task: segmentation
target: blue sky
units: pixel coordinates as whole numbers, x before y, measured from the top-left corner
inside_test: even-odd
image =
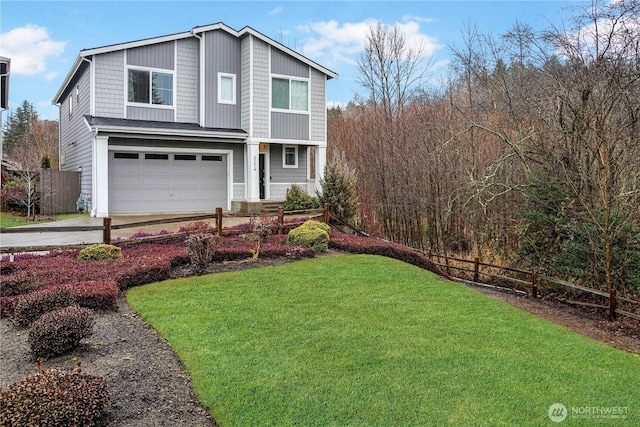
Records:
[[[247,25],[303,54],[339,74],[339,79],[329,81],[326,97],[330,103],[346,104],[360,90],[354,79],[355,63],[363,48],[368,27],[372,22],[379,21],[386,25],[401,24],[409,43],[421,42],[432,57],[432,63],[442,71],[451,57],[450,45],[461,46],[465,27],[477,26],[480,32],[499,34],[506,31],[517,21],[528,24],[537,29],[543,29],[569,15],[568,7],[581,5],[578,0],[564,1],[460,1],[242,1],[24,1],[0,0],[0,56],[11,57],[10,106],[13,110],[27,100],[33,104],[42,118],[58,119],[58,110],[51,101],[81,49],[97,47],[186,31],[196,26],[222,22],[237,30]],[[5,122],[8,113],[4,112],[2,117]]]

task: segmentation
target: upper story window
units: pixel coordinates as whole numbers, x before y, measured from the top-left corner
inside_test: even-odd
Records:
[[[235,74],[218,73],[218,102],[225,104],[236,104],[236,78]]]
[[[170,73],[139,69],[128,69],[128,101],[134,103],[173,106],[173,74]]]
[[[309,110],[308,106],[309,102],[308,97],[308,81],[290,79],[278,77],[274,77],[272,80],[272,108],[277,109],[307,112]]]

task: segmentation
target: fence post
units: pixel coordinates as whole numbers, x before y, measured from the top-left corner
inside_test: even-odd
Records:
[[[324,205],[324,210],[323,214],[324,218],[324,221],[327,225],[329,222],[329,205],[330,204],[326,203]]]
[[[222,235],[222,227],[223,229],[222,220],[222,208],[218,207],[216,209],[216,228],[217,236],[221,237]]]
[[[103,218],[103,243],[106,244],[111,244],[111,226],[112,220],[110,217],[107,217]]]
[[[535,269],[533,269],[531,273],[532,289],[532,296],[535,298],[537,298],[537,273]]]
[[[283,230],[284,224],[284,210],[283,206],[279,206],[278,209],[278,219],[277,217],[278,225],[278,234],[282,234],[284,229]]]
[[[477,283],[478,281],[479,283],[479,259],[480,258],[476,257],[474,259],[474,270],[473,281]]]
[[[610,290],[609,301],[609,320],[613,321],[614,320],[616,319],[616,314],[615,309],[616,311],[616,292],[615,288]]]

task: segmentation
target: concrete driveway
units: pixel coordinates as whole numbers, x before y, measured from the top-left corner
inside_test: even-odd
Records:
[[[73,219],[36,224],[12,228],[17,230],[38,228],[39,232],[0,233],[0,252],[4,253],[11,252],[11,248],[53,247],[99,243],[103,242],[103,231],[99,230],[87,231],[73,231],[51,232],[46,231],[47,228],[60,227],[103,227],[104,219],[87,216],[83,216]],[[176,232],[182,227],[194,221],[181,222],[112,230],[111,235],[112,239],[129,237],[136,232],[142,231],[154,234],[164,230],[171,232]],[[140,222],[179,217],[176,215],[124,215],[112,217],[112,225],[134,224]],[[234,225],[249,222],[249,217],[224,217],[222,226],[226,228]],[[206,221],[215,227],[215,218]]]

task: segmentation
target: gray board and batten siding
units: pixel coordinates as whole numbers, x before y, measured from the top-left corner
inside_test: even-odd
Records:
[[[240,104],[241,100],[238,92],[242,84],[240,60],[241,46],[240,41],[234,36],[222,31],[212,31],[206,33],[204,38],[205,86],[205,127],[212,127],[236,129],[241,127],[241,110]],[[235,104],[218,103],[218,73],[222,73],[234,75],[236,80],[235,85]]]

